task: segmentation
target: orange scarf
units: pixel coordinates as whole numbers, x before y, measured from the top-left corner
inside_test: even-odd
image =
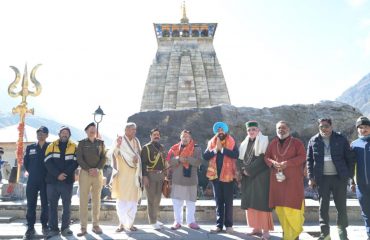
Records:
[[[233,159],[225,155],[223,157],[223,163],[219,180],[223,182],[231,182],[236,176],[236,163],[235,159]],[[209,165],[207,171],[207,175],[206,175],[209,179],[210,180],[214,180],[218,178],[217,173],[217,165],[216,161],[217,153],[211,160],[210,158]],[[225,139],[222,143],[223,147],[229,149],[234,149],[235,143],[234,139],[229,135],[227,135]],[[215,135],[208,143],[208,150],[214,149],[216,146],[217,142],[217,138]]]
[[[194,149],[195,145],[193,140],[191,140],[185,147],[181,149],[181,142],[177,143],[178,144],[173,145],[169,151],[168,155],[167,160],[169,160],[172,154],[176,157],[188,157],[193,156],[194,152]],[[183,163],[184,168],[188,169],[190,165],[187,161],[186,163]]]

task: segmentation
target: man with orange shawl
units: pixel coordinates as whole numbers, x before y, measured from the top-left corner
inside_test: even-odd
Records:
[[[214,136],[212,138],[209,142],[206,150],[203,155],[205,160],[209,161],[209,165],[207,171],[207,177],[212,182],[214,195],[216,203],[216,214],[217,218],[216,223],[216,228],[211,230],[211,233],[219,233],[223,231],[223,226],[226,226],[226,233],[233,233],[233,199],[234,181],[236,178],[236,160],[239,156],[239,152],[234,140],[228,133],[229,129],[227,124],[223,122],[216,122],[213,127]]]
[[[172,184],[171,196],[173,204],[174,214],[175,221],[171,229],[176,230],[180,228],[183,220],[183,208],[184,200],[186,203],[186,220],[188,227],[196,230],[200,229],[195,220],[195,204],[197,197],[197,191],[198,177],[197,170],[201,162],[201,150],[194,142],[191,135],[191,132],[187,130],[183,130],[180,135],[181,141],[173,146],[171,148],[168,153],[167,158],[171,166]]]
[[[304,216],[304,170],[306,159],[306,151],[301,140],[290,135],[290,129],[289,124],[285,121],[279,121],[276,125],[276,130],[277,136],[270,143],[265,154],[265,163],[271,168],[270,175],[269,208],[274,208],[283,230],[283,240],[291,240],[298,239],[300,234],[303,230]]]

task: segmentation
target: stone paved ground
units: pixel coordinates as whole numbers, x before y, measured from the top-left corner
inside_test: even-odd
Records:
[[[85,237],[79,238],[75,235],[79,232],[79,224],[75,223],[71,225],[71,228],[74,232],[74,236],[66,238],[60,236],[52,238],[52,240],[63,239],[114,239],[147,240],[166,239],[177,240],[181,239],[194,240],[212,239],[216,240],[259,239],[257,238],[246,236],[246,232],[250,231],[251,229],[240,223],[234,226],[235,234],[210,234],[209,230],[214,227],[213,223],[207,222],[200,223],[201,230],[197,231],[184,227],[176,232],[170,229],[171,224],[165,224],[163,230],[159,231],[153,230],[148,224],[138,224],[139,231],[128,233],[115,233],[116,226],[108,222],[103,222],[101,226],[105,234],[99,236],[91,232],[91,225],[89,225],[88,230],[89,234]],[[9,223],[0,223],[0,239],[21,239],[25,231],[26,231],[25,220],[16,220]],[[349,239],[358,240],[367,239],[366,236],[365,229],[361,222],[358,222],[348,227]],[[304,227],[304,232],[301,234],[300,239],[317,239],[313,236],[317,236],[319,232],[319,226],[310,223],[306,223]],[[282,232],[281,228],[278,224],[272,234],[272,240],[281,239]],[[339,239],[336,233],[336,227],[333,226],[331,236],[333,240]],[[41,233],[41,227],[39,223],[35,226],[37,232]],[[42,239],[42,236],[39,236],[35,239]]]

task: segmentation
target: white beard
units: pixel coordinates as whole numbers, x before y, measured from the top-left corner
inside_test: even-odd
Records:
[[[287,138],[290,134],[291,133],[287,133],[284,135],[280,135],[282,134],[277,133],[278,138],[282,140]]]

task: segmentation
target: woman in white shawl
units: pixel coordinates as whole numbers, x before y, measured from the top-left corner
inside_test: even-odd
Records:
[[[264,160],[264,154],[268,145],[268,137],[261,134],[257,121],[249,121],[246,123],[247,135],[245,139],[241,144],[239,151],[240,154],[237,163],[238,169],[241,175],[241,208],[246,210],[246,216],[248,224],[253,230],[248,234],[258,236],[264,239],[270,239],[269,231],[273,229],[272,209],[269,208],[269,182],[270,171]]]
[[[111,154],[113,171],[112,176],[112,198],[116,198],[116,209],[120,224],[115,232],[130,231],[135,231],[138,229],[133,225],[136,214],[138,202],[141,197],[142,190],[141,185],[142,174],[141,167],[141,160],[140,158],[141,146],[139,141],[136,137],[136,123],[126,123],[125,132],[124,136],[119,136],[113,145]]]

